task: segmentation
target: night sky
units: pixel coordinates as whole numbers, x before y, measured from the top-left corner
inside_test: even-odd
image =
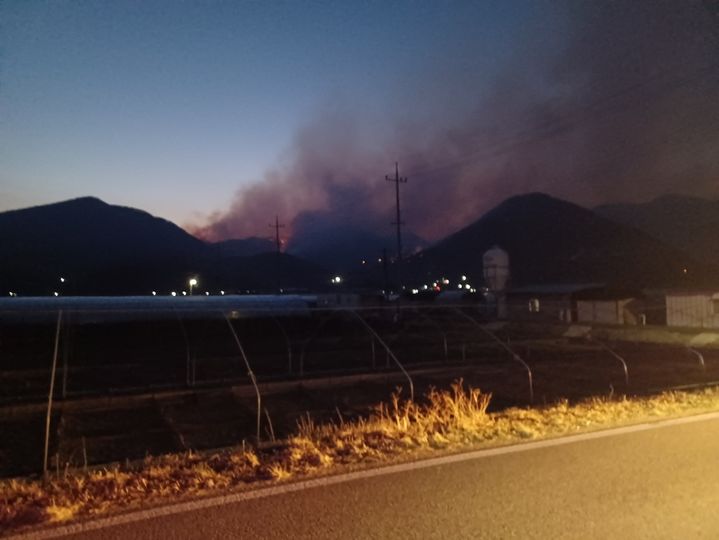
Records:
[[[91,194],[111,203],[137,207],[174,221],[208,240],[267,234],[267,225],[278,213],[291,234],[309,222],[387,229],[394,201],[392,187],[383,180],[399,160],[401,175],[410,177],[403,193],[408,228],[431,241],[462,226],[510,195],[539,190],[589,206],[605,202],[642,201],[670,191],[719,198],[719,22],[702,1],[548,2],[291,2],[151,1],[85,2],[24,0],[0,3],[0,211]]]

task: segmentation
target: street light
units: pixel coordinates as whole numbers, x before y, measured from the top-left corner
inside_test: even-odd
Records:
[[[189,286],[190,295],[192,295],[193,291],[193,288],[198,285],[198,281],[197,279],[193,277],[194,278],[190,278],[188,282]]]

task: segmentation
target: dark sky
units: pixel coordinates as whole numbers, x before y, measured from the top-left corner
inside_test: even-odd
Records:
[[[604,202],[646,200],[669,191],[719,198],[719,23],[702,1],[629,0],[594,2],[192,2],[12,2],[0,4],[0,163],[0,210],[91,194],[113,203],[136,206],[175,221],[213,239],[267,234],[267,225],[278,213],[293,231],[307,221],[385,229],[393,206],[392,186],[384,181],[397,160],[409,183],[402,188],[407,227],[428,239],[435,239],[466,224],[509,195],[539,190],[589,206]]]

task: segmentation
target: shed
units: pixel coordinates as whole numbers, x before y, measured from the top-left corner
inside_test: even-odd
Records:
[[[577,320],[577,297],[579,293],[603,289],[604,285],[599,283],[588,283],[584,284],[547,284],[527,286],[507,290],[506,302],[507,317],[511,320],[546,322],[565,322],[570,323]]]
[[[597,290],[582,291],[576,295],[577,311],[577,322],[622,325],[646,325],[646,316],[644,312],[644,306],[643,295],[639,291],[616,290],[603,289]]]
[[[666,313],[668,326],[710,328],[719,328],[719,289],[711,289],[709,290],[701,290],[667,291],[666,296]]]

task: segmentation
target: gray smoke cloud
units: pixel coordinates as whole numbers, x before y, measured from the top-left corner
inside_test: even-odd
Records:
[[[327,227],[346,226],[387,231],[395,209],[392,189],[383,176],[392,172],[394,159],[400,160],[401,174],[410,178],[402,193],[405,222],[410,230],[433,241],[467,224],[510,195],[539,190],[589,206],[607,202],[645,200],[669,191],[712,197],[719,195],[719,105],[719,44],[715,18],[704,2],[631,1],[554,3],[556,29],[539,25],[517,39],[517,50],[503,74],[494,81],[491,91],[472,103],[453,103],[443,96],[426,96],[430,112],[420,120],[397,119],[393,132],[379,141],[369,141],[360,110],[335,106],[312,120],[297,134],[286,162],[254,185],[238,190],[230,207],[211,216],[205,225],[191,227],[195,234],[213,240],[268,233],[256,227],[277,212],[288,224],[287,236],[302,232],[298,225],[307,220],[325,222]],[[481,74],[458,69],[449,74],[442,70],[447,86],[479,84]]]

